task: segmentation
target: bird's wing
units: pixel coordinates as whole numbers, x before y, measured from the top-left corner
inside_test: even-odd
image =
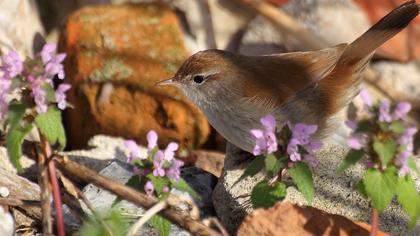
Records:
[[[252,76],[244,76],[242,86],[239,92],[245,97],[244,102],[248,105],[259,107],[263,106],[268,109],[277,107],[289,101],[292,101],[299,92],[311,86],[316,86],[316,83],[326,77],[336,66],[347,44],[341,44],[333,47],[316,51],[298,52],[261,56],[259,56],[251,61],[257,61],[257,63],[249,63],[249,73],[256,73]],[[245,81],[249,78],[254,78],[254,81]]]

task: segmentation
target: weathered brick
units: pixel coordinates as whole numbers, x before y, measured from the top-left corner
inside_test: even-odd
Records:
[[[183,43],[181,31],[175,14],[169,9],[161,5],[106,5],[83,8],[70,16],[61,37],[60,48],[68,54],[65,64],[67,76],[66,80],[74,86],[69,95],[69,101],[74,105],[75,109],[68,109],[65,114],[66,127],[69,135],[69,145],[73,148],[83,147],[89,138],[100,133],[134,139],[145,145],[146,133],[151,129],[156,130],[160,137],[160,144],[165,145],[171,141],[176,141],[187,147],[195,147],[205,142],[209,132],[209,126],[203,114],[186,99],[176,88],[164,87],[156,87],[155,83],[163,79],[171,77],[188,55]]]

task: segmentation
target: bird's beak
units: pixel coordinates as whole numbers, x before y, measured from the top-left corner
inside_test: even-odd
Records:
[[[175,84],[174,77],[172,78],[157,82],[156,85],[160,86],[165,85],[173,85]]]

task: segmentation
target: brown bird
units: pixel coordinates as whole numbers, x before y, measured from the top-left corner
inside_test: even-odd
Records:
[[[377,48],[407,26],[409,22],[419,14],[419,5],[414,1],[409,1],[393,10],[362,35],[350,44],[340,44],[336,46],[316,51],[301,52],[256,56],[244,56],[221,50],[209,50],[198,52],[187,59],[177,72],[173,78],[157,83],[161,85],[171,84],[176,86],[203,111],[212,126],[231,143],[244,150],[251,152],[255,142],[250,135],[250,129],[261,128],[259,119],[266,114],[273,114],[278,124],[288,121],[319,125],[317,136],[323,137],[337,127],[338,121],[336,114],[348,105],[358,93],[363,71]]]

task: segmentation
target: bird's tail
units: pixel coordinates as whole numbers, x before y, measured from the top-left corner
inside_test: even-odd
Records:
[[[344,52],[341,58],[342,62],[349,63],[357,63],[365,58],[369,57],[373,54],[376,49],[403,29],[418,15],[420,10],[420,6],[414,1],[409,1],[401,5],[389,13],[380,20],[362,35],[349,45]]]

